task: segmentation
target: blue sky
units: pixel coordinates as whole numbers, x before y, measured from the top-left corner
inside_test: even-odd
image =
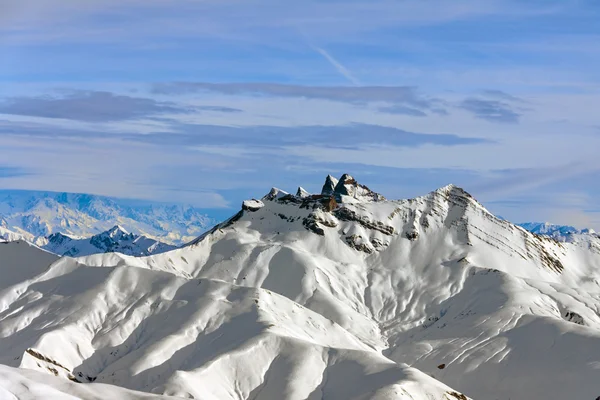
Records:
[[[299,185],[318,192],[326,174],[349,173],[390,198],[413,197],[452,182],[465,188],[492,211],[514,221],[541,220],[600,229],[600,153],[600,2],[590,0],[532,1],[490,0],[308,1],[304,2],[216,0],[22,0],[0,4],[0,188],[84,192],[111,196],[187,203],[206,208],[236,209],[244,198],[261,195],[273,185],[292,191]]]

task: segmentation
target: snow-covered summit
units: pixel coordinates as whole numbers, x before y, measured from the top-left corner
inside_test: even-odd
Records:
[[[310,196],[310,193],[307,191],[302,187],[298,187],[297,191],[296,192],[296,196],[302,198]]]
[[[323,195],[330,196],[334,194],[335,190],[336,187],[339,181],[334,177],[332,175],[328,175],[323,186],[321,191],[321,195]]]
[[[121,238],[127,236],[131,234],[125,229],[119,225],[115,225],[115,226],[105,232],[108,236],[115,238]]]
[[[380,194],[374,192],[364,185],[360,184],[349,174],[344,174],[337,180],[334,176],[328,175],[322,188],[320,195],[325,196],[334,196],[337,202],[350,202],[373,201],[382,201],[386,199]]]

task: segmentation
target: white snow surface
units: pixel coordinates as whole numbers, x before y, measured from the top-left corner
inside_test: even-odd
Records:
[[[108,390],[122,398],[137,398],[143,393],[201,399],[466,399],[594,399],[600,395],[600,240],[593,235],[575,243],[563,243],[533,234],[493,215],[462,189],[449,185],[417,199],[390,201],[371,194],[332,205],[326,197],[281,195],[263,197],[264,208],[243,210],[186,247],[145,258],[112,253],[62,259],[22,242],[0,244],[0,365],[0,396],[25,390],[13,382],[30,380],[65,394],[86,399],[75,390],[87,390],[100,398]],[[29,388],[25,396],[42,399]],[[50,375],[48,379],[36,379],[34,373]]]

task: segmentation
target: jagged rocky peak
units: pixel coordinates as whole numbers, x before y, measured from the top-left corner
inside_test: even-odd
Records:
[[[335,193],[335,188],[338,184],[338,180],[332,176],[328,175],[322,188],[321,195],[326,196],[331,196]]]
[[[73,238],[69,236],[59,232],[57,232],[48,236],[48,241],[55,244],[60,244],[74,240],[73,239]]]
[[[350,174],[343,174],[339,180],[331,175],[327,176],[320,194],[311,194],[303,188],[299,187],[294,195],[277,188],[272,188],[270,192],[261,199],[264,201],[275,201],[290,202],[300,204],[307,201],[318,201],[323,202],[330,198],[332,202],[343,203],[368,202],[386,201],[384,196],[371,190],[366,186],[358,183]]]
[[[343,174],[335,187],[334,192],[336,195],[343,196],[341,195],[347,196],[351,196],[353,195],[358,184],[356,180],[352,176],[348,174]]]
[[[289,194],[289,193],[278,188],[274,187],[273,187],[268,194],[263,197],[262,200],[275,200],[279,198],[283,197]]]
[[[301,198],[305,198],[310,196],[310,193],[307,191],[302,187],[298,187],[296,194],[296,196]]]
[[[351,201],[351,199],[362,201],[382,201],[386,200],[384,196],[371,190],[366,186],[358,183],[350,174],[343,174],[335,186],[333,194],[336,198],[337,201],[342,203]]]
[[[134,234],[130,233],[122,227],[120,225],[116,225],[107,231],[103,233],[112,238],[117,239],[121,239],[130,236],[134,237]]]

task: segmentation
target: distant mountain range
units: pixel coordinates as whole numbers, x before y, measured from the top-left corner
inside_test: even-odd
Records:
[[[572,226],[551,224],[547,222],[528,222],[516,224],[533,233],[551,237],[562,242],[571,242],[577,239],[578,235],[584,235],[589,234],[596,235],[595,231],[591,229],[578,229]]]
[[[176,246],[166,244],[142,235],[138,235],[128,232],[118,225],[109,230],[89,238],[80,238],[67,235],[58,232],[51,235],[47,238],[47,243],[41,246],[44,249],[59,255],[75,257],[76,256],[85,256],[93,254],[115,252],[133,256],[146,256],[160,253],[175,249]]]
[[[48,237],[54,233],[61,233],[68,236],[89,237],[100,234],[118,225],[128,232],[133,232],[161,242],[173,245],[180,245],[193,239],[217,222],[199,209],[189,206],[158,204],[153,204],[86,194],[2,190],[0,194],[0,227],[35,243],[40,238]]]

